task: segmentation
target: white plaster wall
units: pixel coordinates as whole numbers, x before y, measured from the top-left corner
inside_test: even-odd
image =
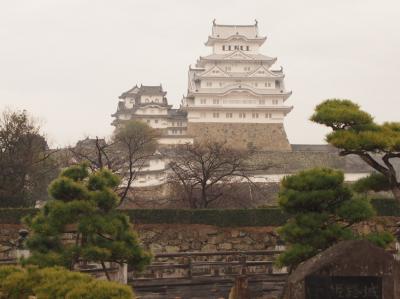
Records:
[[[194,102],[194,106],[204,107],[208,106],[213,107],[217,107],[223,105],[223,107],[227,107],[238,108],[242,107],[244,108],[272,106],[278,106],[283,104],[282,96],[278,95],[253,96],[247,93],[240,93],[236,94],[232,93],[226,96],[203,96],[199,95],[195,97]],[[219,100],[218,104],[214,104],[214,99]],[[265,101],[265,104],[262,104],[262,101]],[[193,104],[189,105],[193,107]]]
[[[141,115],[167,115],[168,113],[168,108],[160,107],[153,106],[155,107],[150,107],[146,106],[148,107],[142,107],[138,109],[137,109],[135,113]]]
[[[161,137],[157,140],[159,144],[164,145],[182,145],[190,143],[188,144],[193,144],[193,138],[187,137],[182,137],[178,135],[177,134],[175,138],[169,137]]]
[[[218,54],[228,54],[237,50],[234,50],[234,45],[243,46],[243,51],[244,53],[255,54],[259,52],[259,45],[256,43],[238,39],[234,39],[227,42],[215,42],[213,48],[213,53]],[[249,47],[249,51],[245,51],[247,44]],[[229,45],[231,45],[231,51],[227,50]],[[221,49],[224,44],[225,46],[225,51]]]
[[[213,111],[209,111],[190,110],[188,113],[188,120],[191,122],[203,122],[216,123],[214,122],[223,123],[282,123],[284,119],[284,112],[268,111],[241,110],[240,111],[234,110],[225,109],[223,110],[213,109]],[[240,118],[239,113],[245,113],[245,118]],[[258,118],[254,117],[253,119],[253,113],[258,113]],[[217,118],[214,117],[214,113],[219,113],[219,117]],[[227,113],[232,113],[232,118],[226,116]],[[265,114],[271,114],[271,117],[265,117]]]
[[[147,102],[151,103],[150,102],[162,103],[163,96],[162,98],[162,96],[148,95],[142,95],[140,99],[140,102],[143,103],[147,103],[146,100],[146,99],[150,100]]]

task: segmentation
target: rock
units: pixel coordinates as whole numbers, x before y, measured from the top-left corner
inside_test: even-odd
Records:
[[[222,243],[218,245],[218,248],[222,250],[231,250],[233,247],[234,246],[230,243]]]
[[[203,246],[201,250],[202,251],[209,251],[214,252],[212,251],[217,251],[217,249],[216,245],[212,244],[207,244]]]
[[[179,248],[180,249],[178,246],[174,246],[169,245],[165,246],[165,251],[168,253],[174,253],[179,252]]]
[[[158,253],[162,252],[163,248],[160,244],[155,243],[151,243],[153,244],[150,244],[149,249],[154,253]]]

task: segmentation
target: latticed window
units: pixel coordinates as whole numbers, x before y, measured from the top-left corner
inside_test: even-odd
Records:
[[[233,113],[226,113],[226,118],[232,118],[233,117]]]
[[[213,99],[213,104],[219,104],[219,99]]]
[[[201,98],[203,99],[200,99],[201,104],[206,104],[207,100],[205,98]]]
[[[272,118],[272,114],[270,113],[266,113],[265,116],[265,118]]]
[[[239,118],[246,118],[246,114],[244,113],[239,113]]]
[[[259,116],[259,114],[255,112],[252,113],[252,118],[258,118]]]

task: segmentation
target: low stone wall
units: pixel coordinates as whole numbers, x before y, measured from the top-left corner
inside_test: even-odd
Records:
[[[277,227],[253,227],[231,228],[223,228],[207,225],[183,225],[177,224],[161,225],[144,224],[135,226],[144,245],[155,253],[170,253],[200,251],[228,251],[235,250],[239,251],[246,250],[252,250],[273,249],[277,243],[278,235],[276,231]]]
[[[138,233],[143,245],[155,253],[171,253],[201,251],[225,251],[238,250],[236,251],[273,249],[280,243],[276,227],[269,226],[265,227],[242,227],[238,228],[222,227],[218,227],[209,225],[189,224],[137,224],[133,227]],[[381,216],[367,222],[361,222],[353,228],[364,235],[373,232],[380,232],[386,230],[393,233],[398,229],[396,224],[400,221],[400,217],[386,216]],[[24,226],[16,224],[0,224],[0,242],[16,239],[18,236],[18,230]]]

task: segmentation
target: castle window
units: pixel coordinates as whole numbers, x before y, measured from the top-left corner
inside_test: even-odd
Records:
[[[213,104],[219,104],[219,99],[213,99]]]
[[[177,124],[177,126],[182,126],[182,122],[180,121],[178,121]]]
[[[231,51],[231,45],[229,45],[228,48],[229,51]]]
[[[241,44],[240,49],[241,50],[243,50],[243,46]]]
[[[239,118],[246,118],[246,114],[244,113],[239,113]]]
[[[257,113],[252,113],[252,118],[258,118],[259,116],[259,114]]]
[[[280,88],[280,81],[278,80],[276,80],[275,83],[276,88]]]
[[[276,105],[278,104],[278,100],[274,99],[276,100],[272,100],[272,102],[275,106]]]
[[[205,98],[201,98],[203,99],[200,99],[201,104],[206,104],[207,100]]]
[[[225,45],[223,45],[222,48],[223,51],[225,51]]]
[[[267,81],[269,82],[265,82],[265,87],[271,87],[271,82]]]
[[[213,112],[213,118],[219,118],[219,113],[217,112]]]
[[[246,46],[246,51],[249,51],[249,46]]]
[[[159,123],[157,122],[160,120],[156,119],[154,121],[155,123]]]
[[[239,46],[237,45],[235,45],[234,48],[235,50],[239,50]]]
[[[233,114],[231,113],[226,113],[226,118],[232,118],[233,116]]]
[[[259,102],[260,105],[265,105],[265,99],[260,99]]]
[[[258,83],[256,82],[254,82],[254,86],[257,87],[258,85]]]
[[[270,113],[266,113],[265,116],[265,118],[272,118],[272,114]]]
[[[148,122],[146,123],[150,123],[150,119],[145,120]]]
[[[247,67],[244,67],[244,71],[250,71],[250,67],[249,66],[245,66]]]
[[[212,82],[206,82],[206,86],[209,87],[213,86],[212,85]]]

